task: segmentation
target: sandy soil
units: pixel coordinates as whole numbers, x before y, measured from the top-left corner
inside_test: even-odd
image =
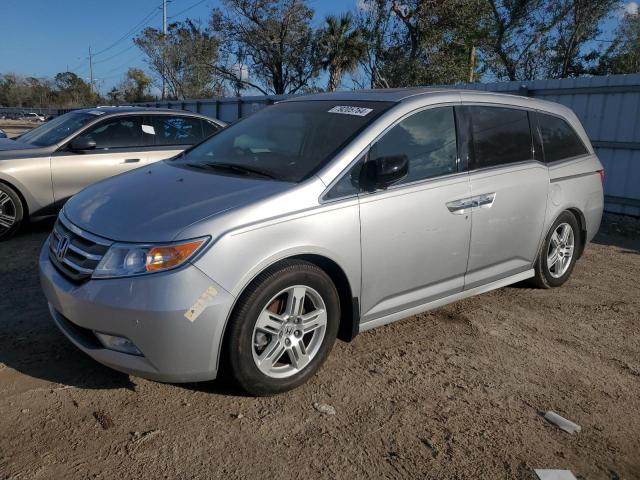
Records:
[[[518,285],[505,288],[359,335],[352,344],[338,342],[328,362],[310,383],[285,395],[259,399],[243,396],[232,387],[221,382],[181,385],[160,384],[117,373],[92,361],[67,342],[50,321],[37,279],[36,256],[50,225],[37,226],[0,246],[0,478],[450,478],[533,479],[533,468],[568,468],[580,479],[640,479],[640,227],[633,221],[610,217],[593,245],[589,246],[566,286],[545,292]],[[572,436],[547,423],[540,414],[551,409],[581,425],[583,432]],[[335,415],[319,412],[313,403],[334,407]]]

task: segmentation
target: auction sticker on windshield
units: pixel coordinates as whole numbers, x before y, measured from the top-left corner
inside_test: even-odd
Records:
[[[352,115],[359,116],[365,116],[373,110],[370,108],[351,106],[336,106],[327,111],[330,113],[335,113]]]

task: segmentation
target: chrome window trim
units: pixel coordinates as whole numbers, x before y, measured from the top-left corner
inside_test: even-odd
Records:
[[[356,193],[330,199],[325,198],[328,193],[353,167],[359,161],[369,152],[370,148],[393,128],[405,119],[416,114],[426,110],[443,107],[455,107],[460,105],[459,101],[454,102],[446,102],[422,106],[408,112],[397,118],[391,123],[363,149],[360,153],[356,155],[354,160],[334,178],[320,195],[318,200],[320,204],[329,203],[348,198],[358,197],[363,193],[377,193],[375,192],[364,192],[360,191]],[[454,174],[432,177],[414,181],[409,184],[403,184],[388,188],[397,188],[403,185],[411,185],[460,173],[467,173],[465,172],[455,172]],[[457,128],[455,128],[456,142],[456,155],[458,155],[457,148],[457,143],[458,135]],[[460,163],[459,157],[455,159],[457,167]],[[365,134],[369,127],[359,134],[359,136]],[[454,114],[454,125],[455,123],[455,112]]]
[[[527,160],[523,160],[516,162],[509,163],[500,165],[494,165],[466,171],[471,175],[478,173],[485,173],[490,171],[503,169],[529,165],[539,165],[548,169],[548,165],[543,162],[539,160],[533,159],[529,159]]]

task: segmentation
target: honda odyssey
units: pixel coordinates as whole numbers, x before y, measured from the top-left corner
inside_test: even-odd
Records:
[[[296,97],[262,109],[173,158],[97,183],[74,196],[64,207],[39,257],[41,280],[54,322],[76,346],[99,362],[121,371],[164,382],[210,381],[223,370],[250,394],[263,395],[286,391],[307,381],[326,359],[336,338],[349,341],[360,332],[525,279],[544,289],[565,284],[585,246],[598,230],[603,208],[603,169],[577,117],[565,106],[524,97],[469,91],[426,89],[402,89],[334,93]]]

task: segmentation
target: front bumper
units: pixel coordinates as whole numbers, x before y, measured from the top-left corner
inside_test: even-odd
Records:
[[[51,314],[57,326],[77,347],[99,362],[120,371],[155,380],[169,382],[185,382],[209,380],[216,377],[220,347],[225,323],[234,300],[232,296],[195,266],[191,265],[176,270],[144,276],[113,279],[90,280],[81,284],[72,283],[55,268],[49,259],[49,241],[47,240],[41,251],[39,262],[41,285],[48,301]],[[92,331],[125,337],[132,341],[141,352],[141,357],[104,348]],[[200,315],[190,321],[185,315],[202,298],[205,306]]]

